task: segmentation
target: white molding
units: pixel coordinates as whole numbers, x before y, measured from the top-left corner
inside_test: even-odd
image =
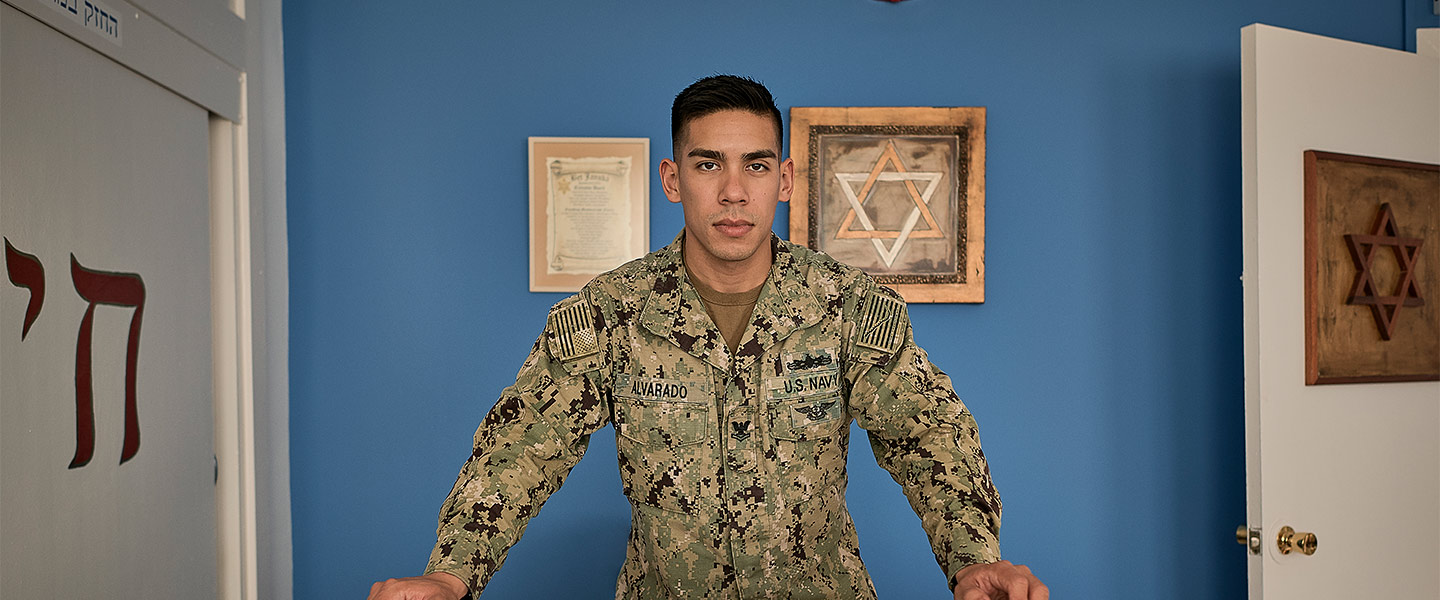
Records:
[[[237,258],[240,235],[236,225],[236,191],[235,125],[212,114],[210,124],[211,162],[211,226],[212,316],[215,450],[217,465],[216,499],[218,560],[218,597],[228,600],[244,599],[244,565],[247,561],[243,536],[247,523],[254,520],[243,508],[242,472],[249,470],[243,461],[241,405],[245,396],[241,363],[245,360],[239,337],[241,296],[238,291],[240,278]]]
[[[245,66],[245,19],[225,6],[229,3],[209,0],[129,0],[141,10],[148,13],[231,66],[243,70]]]
[[[214,324],[215,437],[218,466],[217,485],[217,539],[219,547],[219,597],[229,600],[253,600],[258,598],[258,563],[254,396],[255,374],[253,285],[251,211],[248,127],[242,95],[240,125],[211,115],[211,153],[212,301]]]
[[[237,319],[239,354],[237,368],[241,385],[239,406],[241,510],[245,518],[242,533],[242,580],[246,600],[258,599],[257,580],[257,525],[254,388],[255,383],[254,308],[253,282],[257,276],[252,267],[252,247],[250,173],[249,124],[245,91],[247,87],[246,78],[242,75],[241,96],[242,124],[236,126],[235,146],[236,198],[235,214],[236,244]]]
[[[223,130],[213,141],[231,152],[225,161],[232,175],[232,203],[213,212],[217,225],[229,235],[221,258],[217,236],[217,262],[224,260],[230,285],[225,293],[232,336],[215,342],[230,351],[229,404],[225,409],[232,435],[230,469],[220,471],[229,484],[230,511],[222,514],[222,554],[230,560],[221,564],[221,598],[251,600],[259,598],[287,600],[293,596],[289,480],[288,407],[288,263],[285,224],[285,161],[281,0],[250,0],[245,24],[247,72],[241,75],[241,100],[238,123],[212,120],[212,128]]]
[[[246,187],[249,244],[248,251],[250,329],[243,335],[248,340],[250,412],[253,424],[249,429],[253,479],[249,497],[255,558],[248,576],[255,585],[253,595],[268,600],[289,600],[293,597],[289,467],[290,463],[288,420],[288,253],[286,223],[286,201],[282,0],[231,0],[237,12],[245,17],[246,74],[243,82],[245,147],[238,152],[248,157]]]
[[[233,559],[221,568],[222,598],[289,600],[293,597],[289,470],[288,393],[288,256],[286,224],[282,0],[248,0],[230,3],[243,18],[246,71],[240,75],[238,117],[235,123],[212,121],[228,130],[234,200],[225,225],[233,235],[229,245],[233,286],[226,297],[232,303],[233,337],[222,342],[233,352],[233,403],[226,413],[233,416],[234,447],[232,460],[233,509],[224,525],[234,534],[223,542]]]
[[[119,42],[112,41],[87,28],[63,10],[55,8],[56,0],[0,0],[48,25],[56,30],[206,109],[233,121],[238,121],[241,94],[240,77],[245,65],[231,64],[181,31],[124,0],[104,0],[103,4],[112,9],[118,18]],[[232,54],[230,60],[237,60],[224,43],[214,45],[216,51]],[[227,31],[227,25],[211,27],[216,31]],[[206,30],[199,29],[188,33],[195,35]]]

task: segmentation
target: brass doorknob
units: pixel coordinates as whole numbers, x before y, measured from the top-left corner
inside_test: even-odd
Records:
[[[1289,526],[1283,526],[1280,531],[1277,538],[1278,548],[1281,554],[1289,554],[1293,552],[1298,552],[1308,556],[1314,554],[1318,547],[1318,540],[1315,534],[1306,532],[1297,532]]]

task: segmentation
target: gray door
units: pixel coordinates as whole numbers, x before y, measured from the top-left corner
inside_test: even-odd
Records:
[[[0,568],[0,598],[203,598],[216,596],[216,505],[212,395],[209,206],[209,136],[207,111],[8,5],[0,5],[0,234],[4,235],[6,281],[0,282]]]

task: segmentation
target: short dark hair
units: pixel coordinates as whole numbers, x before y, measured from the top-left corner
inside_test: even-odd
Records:
[[[784,135],[781,115],[768,89],[762,84],[750,78],[732,75],[715,75],[699,79],[679,93],[672,104],[672,144],[677,150],[684,127],[691,121],[725,110],[741,110],[772,119],[776,130],[777,142],[781,147],[776,149],[783,154]]]

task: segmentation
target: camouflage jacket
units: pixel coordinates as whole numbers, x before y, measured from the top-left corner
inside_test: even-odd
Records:
[[[632,506],[632,528],[617,585],[616,599],[699,598],[876,598],[859,554],[856,532],[845,503],[847,449],[852,418],[867,432],[877,462],[892,474],[920,518],[943,573],[948,577],[971,563],[997,561],[1000,502],[979,443],[976,422],[954,393],[949,378],[914,344],[904,301],[863,273],[810,250],[773,238],[774,264],[738,350],[732,356],[684,273],[678,239],[667,247],[600,276],[551,310],[545,329],[511,387],[506,388],[474,435],[474,450],[440,512],[437,542],[426,570],[454,573],[478,596],[532,517],[582,456],[591,434],[610,423],[616,430],[621,485]]]

